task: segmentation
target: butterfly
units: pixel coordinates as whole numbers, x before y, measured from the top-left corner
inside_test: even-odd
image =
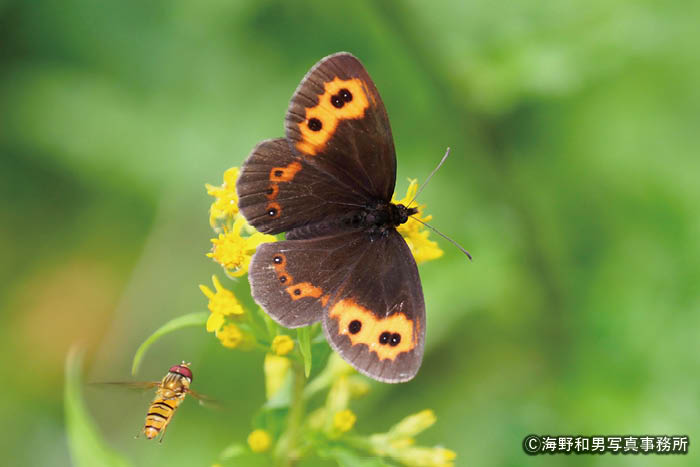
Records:
[[[288,328],[306,326],[320,321],[328,342],[337,353],[360,372],[376,380],[391,383],[406,382],[415,376],[422,362],[425,338],[425,305],[419,273],[410,249],[396,229],[418,210],[391,202],[396,180],[396,155],[388,116],[378,91],[362,63],[350,53],[340,52],[323,58],[305,75],[292,97],[285,118],[286,137],[263,141],[255,147],[244,163],[236,186],[240,212],[259,231],[271,234],[286,233],[284,241],[261,244],[250,262],[249,277],[253,298],[275,321]]]

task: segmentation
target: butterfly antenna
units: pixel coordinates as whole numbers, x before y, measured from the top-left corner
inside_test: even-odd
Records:
[[[414,216],[409,216],[419,222],[450,242],[454,245],[472,261],[472,257],[469,252],[455,241],[435,228],[429,224],[425,222]]]
[[[427,185],[430,180],[433,176],[443,164],[449,155],[451,149],[448,147],[445,154],[439,163],[419,188],[416,194],[411,201],[406,205],[407,209],[414,202],[423,190]]]

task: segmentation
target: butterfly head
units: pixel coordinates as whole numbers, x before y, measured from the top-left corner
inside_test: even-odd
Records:
[[[392,205],[391,206],[395,211],[394,217],[395,221],[395,226],[401,225],[408,221],[408,218],[412,215],[418,213],[418,208],[411,208],[407,207],[402,204]]]

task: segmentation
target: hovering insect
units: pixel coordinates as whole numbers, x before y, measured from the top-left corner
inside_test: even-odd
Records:
[[[189,388],[194,376],[190,368],[191,363],[183,362],[181,364],[172,366],[162,381],[144,382],[106,383],[142,389],[148,389],[156,387],[156,394],[148,409],[143,429],[143,433],[147,439],[152,439],[160,434],[161,443],[165,432],[176,410],[188,394],[202,402],[211,405],[216,405],[215,401]]]

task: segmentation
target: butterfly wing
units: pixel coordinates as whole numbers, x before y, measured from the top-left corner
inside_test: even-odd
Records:
[[[387,235],[372,241],[366,232],[360,230],[317,238],[262,244],[252,259],[249,276],[253,297],[274,320],[287,327],[305,326],[323,318],[323,328],[329,343],[347,361],[361,372],[377,380],[387,382],[400,382],[409,380],[415,376],[422,360],[425,330],[425,307],[417,268],[409,249],[402,237],[393,229]]]
[[[263,244],[258,248],[251,261],[249,272],[249,277],[253,299],[276,321],[286,327],[294,328],[311,324],[321,320],[323,311],[330,298],[359,259],[356,254],[358,248],[362,248],[366,245],[365,234],[357,231],[322,237],[298,240],[290,240]]]
[[[360,372],[377,380],[390,383],[404,382],[413,378],[419,369],[423,356],[425,332],[425,307],[421,284],[416,264],[406,243],[398,232],[391,230],[388,235],[370,242],[362,258],[350,272],[330,303],[323,319],[323,327],[328,341],[334,349]]]
[[[286,118],[286,135],[294,151],[301,155],[304,160],[324,172],[336,182],[363,192],[365,197],[389,201],[394,191],[396,172],[396,158],[390,124],[383,102],[372,80],[360,61],[349,53],[342,52],[323,58],[304,77],[291,99]]]
[[[422,360],[425,329],[425,307],[416,264],[405,241],[393,228],[381,236],[371,235],[358,224],[353,224],[353,211],[363,210],[377,201],[390,202],[395,185],[396,159],[389,120],[377,89],[361,63],[349,53],[338,53],[322,59],[306,75],[292,97],[286,117],[286,138],[262,142],[245,162],[237,187],[242,214],[259,230],[270,233],[287,232],[287,241],[261,244],[251,262],[249,276],[253,297],[274,320],[287,327],[299,327],[322,320],[324,331],[331,346],[361,372],[377,380],[388,382],[405,382],[415,375]]]
[[[318,220],[337,217],[349,209],[357,208],[363,195],[350,187],[336,182],[316,167],[293,153],[287,140],[282,138],[264,141],[255,147],[243,165],[236,187],[239,198],[239,208],[250,224],[261,232],[275,234],[286,231]]]

